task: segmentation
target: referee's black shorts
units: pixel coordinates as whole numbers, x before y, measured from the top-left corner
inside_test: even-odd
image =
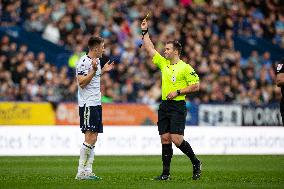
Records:
[[[102,107],[101,105],[95,106],[86,106],[86,105],[83,107],[79,107],[80,125],[80,126],[82,133],[86,133],[84,132],[89,131],[100,133],[103,133],[102,114]]]
[[[186,109],[186,105],[185,101],[179,101],[170,100],[166,101],[162,101],[162,102],[159,107],[158,114],[158,121],[157,123],[160,136],[161,135],[167,133],[184,135],[184,131],[185,127],[187,110]]]

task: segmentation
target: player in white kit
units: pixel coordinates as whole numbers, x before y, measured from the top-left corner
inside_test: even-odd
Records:
[[[78,99],[80,122],[80,126],[81,130],[85,135],[85,140],[81,147],[80,152],[80,156],[78,170],[76,177],[76,179],[81,180],[100,180],[101,178],[95,175],[92,171],[92,166],[94,159],[94,150],[97,139],[98,133],[103,133],[102,114],[101,98],[100,85],[100,76],[105,72],[112,70],[114,66],[114,62],[110,63],[110,61],[105,64],[103,68],[101,68],[100,62],[99,58],[101,58],[104,51],[104,40],[99,37],[91,37],[88,42],[88,48],[89,50],[87,54],[81,57],[76,66],[76,72],[78,87]]]

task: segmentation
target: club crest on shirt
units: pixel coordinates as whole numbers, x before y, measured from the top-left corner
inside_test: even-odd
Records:
[[[278,64],[277,67],[277,71],[280,71],[282,69],[283,65],[284,64]]]

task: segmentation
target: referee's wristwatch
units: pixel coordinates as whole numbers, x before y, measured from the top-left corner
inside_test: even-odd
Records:
[[[181,94],[180,90],[178,90],[176,91],[178,96]]]

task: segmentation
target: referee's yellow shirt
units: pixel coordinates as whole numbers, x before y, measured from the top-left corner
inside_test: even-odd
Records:
[[[181,60],[177,63],[173,65],[172,64],[171,65],[169,60],[168,60],[162,56],[157,52],[153,57],[152,60],[155,65],[161,70],[162,74],[162,100],[167,100],[167,95],[171,92],[173,92],[187,87],[187,86],[199,83],[199,78],[192,67]],[[177,101],[181,100],[185,100],[185,95],[180,95],[172,99]]]

